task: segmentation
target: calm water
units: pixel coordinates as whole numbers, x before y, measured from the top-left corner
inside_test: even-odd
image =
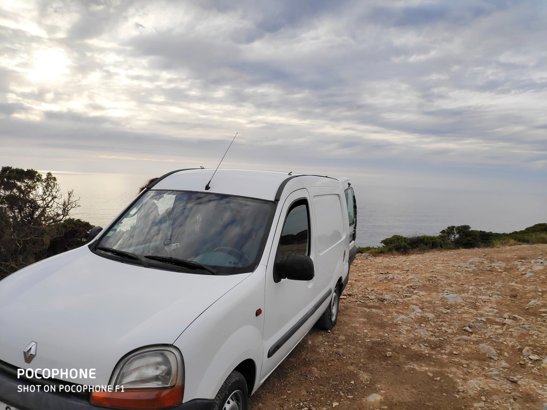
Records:
[[[395,234],[408,235],[427,234],[436,234],[449,225],[469,225],[473,228],[498,232],[508,232],[521,229],[539,222],[547,222],[547,193],[511,195],[505,192],[486,192],[440,189],[431,189],[400,187],[382,187],[354,184],[358,205],[358,219],[357,240],[360,246],[377,246],[381,240]],[[113,174],[54,173],[63,190],[73,189],[75,193],[80,199],[80,207],[72,211],[72,216],[88,221],[94,225],[105,226],[122,211],[137,194],[139,189],[150,176]]]

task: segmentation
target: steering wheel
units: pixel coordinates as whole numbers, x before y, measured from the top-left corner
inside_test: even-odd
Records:
[[[212,252],[221,252],[229,255],[237,259],[238,262],[243,261],[247,266],[251,262],[245,254],[239,250],[235,248],[225,246],[214,248]]]

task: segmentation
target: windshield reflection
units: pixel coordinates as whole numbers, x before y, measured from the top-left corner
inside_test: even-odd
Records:
[[[202,265],[214,267],[216,272],[225,274],[252,271],[258,262],[262,251],[274,209],[273,202],[255,199],[208,193],[177,191],[165,191],[151,190],[143,195],[102,237],[94,249],[107,248],[128,252],[135,255],[150,258],[160,264],[168,258],[196,262],[195,266]],[[190,264],[186,263],[191,271]],[[173,268],[161,266],[167,269]]]

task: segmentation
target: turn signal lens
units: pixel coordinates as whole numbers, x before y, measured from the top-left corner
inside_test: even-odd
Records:
[[[96,392],[92,393],[90,403],[94,405],[99,406],[117,409],[158,409],[177,406],[182,403],[183,397],[183,386],[176,386],[172,388],[148,389],[132,389],[121,392]]]

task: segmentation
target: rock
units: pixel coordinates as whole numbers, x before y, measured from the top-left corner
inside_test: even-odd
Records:
[[[431,336],[431,333],[425,329],[419,328],[420,329],[416,330],[416,334],[423,338],[427,338]]]
[[[522,351],[522,355],[526,358],[528,358],[532,353],[532,351],[530,347],[525,347]]]
[[[384,355],[389,358],[390,357],[392,356],[392,352],[389,351]]]
[[[395,320],[395,322],[400,323],[414,323],[414,321],[410,318],[407,316],[403,315],[399,315]]]
[[[473,379],[468,381],[465,384],[465,390],[468,394],[473,395],[475,395],[479,393],[482,388],[482,385],[480,380]]]
[[[338,406],[340,404],[337,402],[333,402],[332,405],[333,408]]]
[[[545,266],[545,260],[542,258],[537,258],[539,259],[532,260],[532,268],[534,271],[538,271],[543,269]]]
[[[372,403],[379,403],[383,398],[382,396],[376,393],[373,393],[367,397],[367,402]]]
[[[517,382],[519,382],[517,378],[513,376],[507,376],[506,379],[511,382],[517,384],[519,383]]]
[[[441,298],[449,303],[462,303],[463,301],[462,297],[460,295],[451,293],[443,293],[442,295],[441,293]]]
[[[496,350],[492,347],[486,344],[481,344],[480,343],[479,348],[482,352],[486,354],[487,357],[494,360],[497,359],[497,354]]]
[[[418,315],[422,313],[422,310],[416,305],[411,305],[410,307],[412,311],[413,316],[414,315]]]
[[[532,299],[526,306],[525,309],[527,309],[527,310],[535,307],[541,304],[541,302],[540,301],[536,299]]]
[[[537,355],[533,354],[531,354],[528,358],[528,359],[533,361],[537,361],[541,360],[541,357]]]

